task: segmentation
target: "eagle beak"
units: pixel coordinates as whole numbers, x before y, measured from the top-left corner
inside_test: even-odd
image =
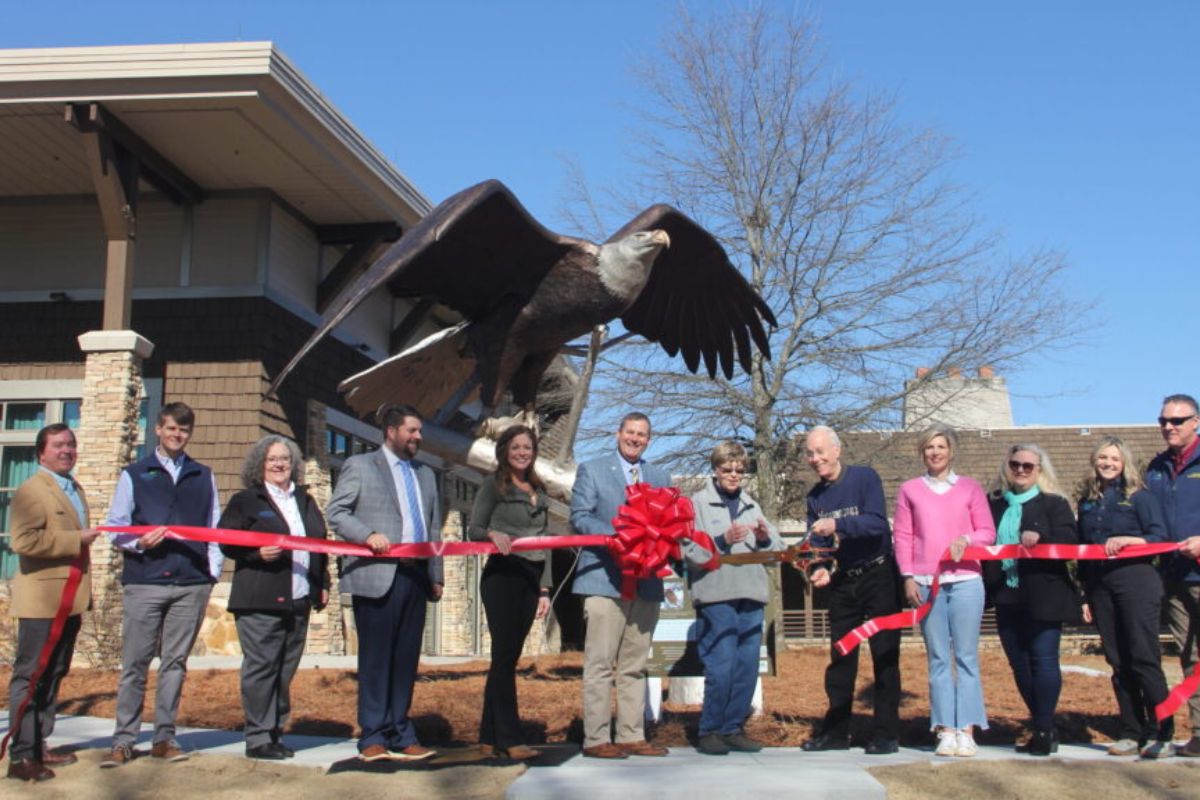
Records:
[[[664,248],[669,248],[671,244],[669,236],[665,230],[658,229],[653,232],[652,239],[653,243],[661,244]]]

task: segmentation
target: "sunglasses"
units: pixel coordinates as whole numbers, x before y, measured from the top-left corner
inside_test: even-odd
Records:
[[[1169,417],[1159,416],[1157,420],[1159,427],[1164,427],[1169,426],[1179,428],[1187,422],[1195,418],[1196,415],[1187,415],[1189,416]]]
[[[1008,462],[1008,466],[1011,472],[1015,473],[1022,472],[1032,472],[1040,466],[1036,463],[1011,460]]]

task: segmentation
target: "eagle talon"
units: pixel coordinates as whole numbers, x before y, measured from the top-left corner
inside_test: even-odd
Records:
[[[531,429],[536,436],[540,437],[540,432],[537,414],[531,411],[522,411],[513,416],[507,417],[489,417],[483,420],[476,426],[474,433],[477,437],[498,440],[505,430],[515,425],[522,425]]]

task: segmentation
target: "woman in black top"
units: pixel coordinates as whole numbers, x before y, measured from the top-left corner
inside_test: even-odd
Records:
[[[1059,655],[1062,623],[1078,617],[1077,591],[1064,561],[1033,559],[1011,559],[983,562],[988,601],[994,605],[998,632],[1020,693],[1031,715],[1032,736],[1024,748],[1032,755],[1047,755],[1057,750],[1058,738],[1053,715],[1062,689]],[[1051,461],[1043,449],[1033,444],[1015,444],[1008,449],[988,500],[997,529],[996,545],[1076,544],[1078,539],[1070,503],[1060,494]]]
[[[1150,557],[1139,558],[1080,562],[1080,569],[1092,615],[1099,630],[1106,659],[1112,669],[1112,682],[1119,708],[1120,734],[1107,752],[1111,755],[1133,755],[1139,752],[1143,758],[1162,758],[1174,755],[1172,716],[1156,724],[1155,707],[1167,697],[1168,690],[1162,667],[1158,637],[1163,585]],[[1156,497],[1145,490],[1130,449],[1117,437],[1103,437],[1092,454],[1093,474],[1082,484],[1079,499],[1079,528],[1081,543],[1102,545],[1111,557],[1127,546],[1167,540],[1163,511]]]
[[[544,487],[534,468],[537,456],[537,435],[527,426],[512,426],[505,430],[496,443],[497,470],[493,478],[484,481],[476,497],[468,530],[469,539],[493,541],[500,553],[488,557],[480,588],[491,639],[492,658],[487,677],[479,739],[484,754],[494,753],[514,759],[533,759],[539,753],[521,742],[515,675],[516,666],[534,619],[546,616],[550,606],[549,590],[551,585],[550,558],[545,550],[511,553],[513,539],[546,535],[548,510]]]
[[[281,740],[281,732],[290,712],[289,688],[304,650],[310,610],[324,608],[328,598],[329,579],[326,555],[271,546],[259,548],[221,545],[222,552],[236,562],[228,606],[235,620],[242,651],[241,692],[245,716],[246,757],[277,760],[295,755]],[[319,508],[302,484],[304,461],[294,442],[274,434],[257,441],[246,458],[241,472],[244,489],[233,496],[218,523],[222,528],[325,539],[326,528]]]

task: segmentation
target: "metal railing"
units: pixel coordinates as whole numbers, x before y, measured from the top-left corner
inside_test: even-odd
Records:
[[[830,637],[828,614],[827,609],[818,609],[784,610],[783,615],[784,633],[785,639],[803,640],[828,641]],[[988,608],[984,613],[981,625],[981,636],[992,637],[997,635],[994,611]],[[912,628],[905,628],[901,630],[901,637],[912,636],[916,631]]]

